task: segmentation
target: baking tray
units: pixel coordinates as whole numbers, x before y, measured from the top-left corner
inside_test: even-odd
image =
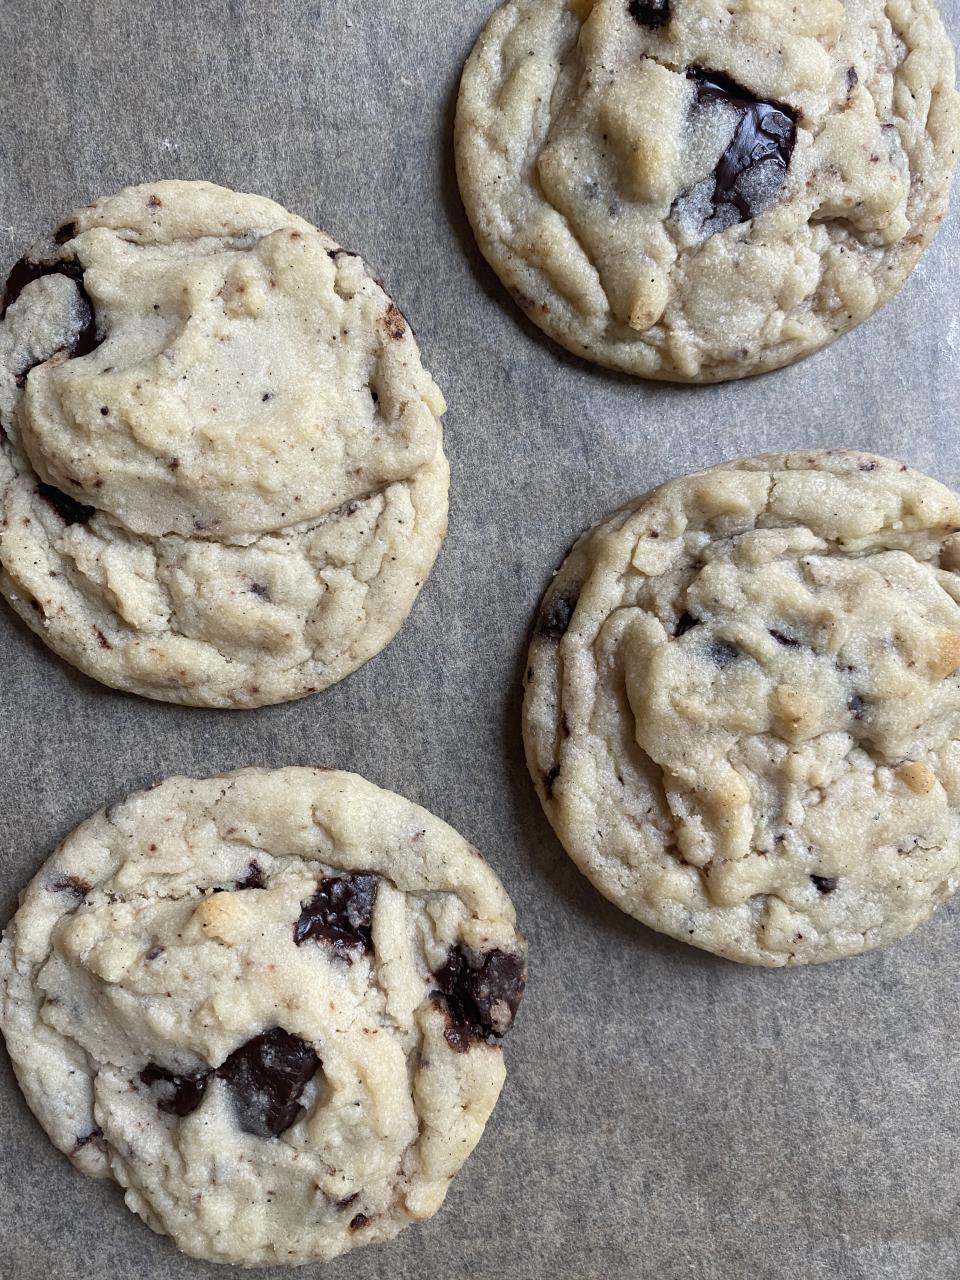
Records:
[[[159,177],[204,178],[272,196],[363,254],[414,324],[428,365],[451,403],[445,431],[453,471],[450,537],[407,625],[386,652],[330,692],[292,704],[243,714],[174,708],[114,693],[75,674],[0,609],[0,918],[62,834],[98,807],[172,772],[204,774],[250,764],[319,763],[353,769],[439,813],[483,849],[512,894],[532,948],[529,993],[507,1047],[508,1083],[487,1132],[434,1220],[323,1268],[324,1280],[602,1280],[787,1280],[911,1280],[960,1277],[960,945],[960,909],[948,907],[904,943],[864,958],[787,973],[745,969],[658,937],[607,904],[573,868],[549,830],[524,771],[519,725],[520,681],[529,620],[552,570],[583,527],[658,480],[735,455],[792,447],[845,445],[894,455],[960,488],[960,222],[956,208],[904,292],[882,313],[812,360],[760,379],[700,390],[645,384],[595,370],[555,349],[513,306],[475,249],[456,191],[451,136],[458,72],[494,0],[180,0],[0,0],[0,271],[72,206],[131,183]],[[7,1280],[213,1280],[224,1268],[188,1260],[124,1209],[117,1187],[84,1179],[49,1143],[21,1100],[6,1058],[0,1055],[0,1279]],[[960,37],[960,0],[941,5],[954,39]]]

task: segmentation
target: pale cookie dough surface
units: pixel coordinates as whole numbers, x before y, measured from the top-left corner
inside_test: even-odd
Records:
[[[808,355],[865,319],[900,288],[944,217],[960,136],[953,51],[932,0],[807,0],[509,0],[495,12],[465,65],[455,129],[458,171],[465,206],[483,253],[530,318],[569,350],[610,367],[646,377],[698,382],[728,379],[773,369]]]
[[[345,772],[292,768],[274,771],[248,770],[200,781],[176,777],[97,814],[69,835],[29,885],[0,945],[0,1021],[21,1088],[52,1141],[85,1173],[117,1180],[131,1209],[193,1256],[243,1264],[304,1263],[392,1237],[407,1224],[437,1212],[451,1180],[481,1136],[505,1080],[500,1039],[512,1022],[524,987],[525,950],[510,901],[486,861],[451,828],[414,804]]]
[[[574,547],[545,596],[532,640],[524,701],[524,732],[529,766],[547,815],[568,853],[601,892],[646,925],[731,959],[770,967],[815,962],[859,953],[905,936],[955,891],[960,877],[960,496],[897,462],[850,452],[829,451],[752,457],[671,481],[591,529]]]
[[[446,535],[448,470],[442,447],[443,396],[424,369],[410,327],[358,257],[271,201],[203,183],[163,182],[124,190],[71,215],[48,244],[36,246],[11,274],[0,335],[0,588],[23,619],[60,655],[104,683],[163,700],[224,707],[250,707],[300,697],[337,681],[385,647],[404,621]]]

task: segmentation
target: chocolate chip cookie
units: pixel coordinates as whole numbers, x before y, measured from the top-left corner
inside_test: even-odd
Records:
[[[960,882],[960,497],[937,482],[891,460],[840,450],[752,457],[670,481],[592,528],[573,548],[542,603],[530,650],[524,705],[524,732],[529,768],[548,817],[570,856],[607,898],[654,929],[735,960],[771,967],[851,956],[900,938],[924,921]]]
[[[162,182],[128,189],[77,211],[14,267],[7,283],[0,342],[0,588],[21,617],[59,654],[105,684],[164,700],[219,707],[252,707],[299,697],[339,680],[382,649],[401,627],[438,552],[446,531],[448,470],[442,447],[443,397],[425,370],[408,323],[355,255],[272,201],[199,182]]]
[[[131,1209],[193,1256],[248,1265],[309,1262],[388,1238],[440,1209],[451,1179],[479,1140],[505,1080],[501,1040],[513,1021],[524,988],[525,950],[508,897],[484,858],[447,825],[415,805],[351,774],[290,768],[242,771],[204,780],[174,778],[97,814],[69,835],[29,885],[0,945],[0,1023],[22,1090],[52,1140],[84,1173],[117,1180]]]
[[[933,1],[752,0],[509,0],[494,14],[467,63],[461,86],[456,129],[457,166],[464,202],[482,251],[529,317],[564,347],[592,361],[645,377],[700,382],[737,378],[785,365],[818,349],[861,322],[899,290],[943,219],[960,139],[960,102],[954,89],[954,55]]]

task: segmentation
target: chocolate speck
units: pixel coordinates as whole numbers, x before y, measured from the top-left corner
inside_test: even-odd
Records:
[[[37,485],[38,494],[53,507],[64,522],[68,525],[88,523],[95,513],[96,509],[92,506],[82,503],[75,498],[48,484],[41,482]]]
[[[684,611],[677,620],[673,633],[674,638],[681,637],[693,628],[700,624],[701,620],[695,617],[687,611]]]
[[[362,1213],[359,1213],[352,1218],[349,1225],[350,1230],[354,1231],[364,1228],[369,1222],[368,1217]]]
[[[265,888],[265,883],[262,870],[256,861],[251,861],[248,866],[247,872],[244,878],[236,882],[235,888],[240,891],[244,890],[261,889]]]
[[[740,658],[740,651],[732,644],[722,639],[715,639],[710,642],[708,650],[709,660],[722,670],[729,668]]]
[[[248,589],[249,593],[254,595],[266,602],[272,602],[272,597],[268,587],[264,584],[258,583],[252,583]]]
[[[769,633],[774,640],[783,647],[795,648],[800,646],[800,642],[795,638],[776,628],[769,628]]]
[[[820,894],[824,895],[828,895],[834,892],[837,887],[838,881],[836,877],[815,875],[811,875],[811,879]]]
[[[846,75],[846,82],[849,93],[856,87],[859,82],[859,77],[856,69],[854,66],[850,66],[847,70]]]
[[[77,1138],[73,1150],[73,1154],[76,1154],[90,1143],[102,1139],[103,1135],[103,1130],[98,1126],[96,1126],[87,1133]]]
[[[866,718],[866,704],[863,698],[858,694],[854,694],[848,699],[847,706],[848,710],[856,720],[861,721]]]
[[[544,775],[544,788],[547,796],[552,798],[554,785],[560,774],[561,768],[559,764],[555,764]]]

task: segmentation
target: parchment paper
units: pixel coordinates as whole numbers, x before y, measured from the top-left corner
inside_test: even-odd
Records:
[[[509,1082],[484,1138],[435,1220],[328,1266],[324,1280],[589,1280],[605,1278],[952,1280],[960,1275],[960,1054],[960,904],[944,910],[908,941],[868,957],[790,973],[747,970],[656,936],[606,903],[575,870],[549,831],[524,770],[519,727],[519,681],[530,618],[549,575],[583,527],[662,478],[735,455],[788,446],[845,445],[893,454],[960,488],[959,221],[956,210],[902,296],[878,316],[813,360],[755,381],[702,390],[672,389],[607,375],[563,354],[526,322],[477,255],[456,191],[450,130],[460,68],[494,0],[0,0],[0,271],[71,206],[148,177],[201,177],[275,197],[366,257],[413,323],[428,365],[451,402],[445,430],[453,472],[451,534],[409,622],[387,652],[330,692],[288,706],[234,714],[173,708],[113,693],[71,672],[0,607],[0,919],[61,835],[96,808],[172,772],[205,774],[248,764],[322,763],[352,769],[433,809],[484,850],[512,893],[531,943],[531,985],[507,1051]],[[0,1280],[208,1280],[225,1270],[186,1259],[124,1209],[116,1186],[86,1180],[51,1146],[21,1100],[5,1056],[0,1055]],[[960,0],[942,5],[952,35],[960,37]]]

